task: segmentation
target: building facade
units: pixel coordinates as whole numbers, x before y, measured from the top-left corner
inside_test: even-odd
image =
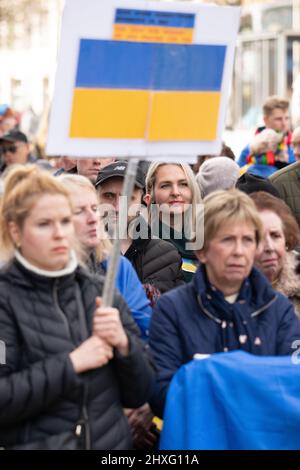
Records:
[[[63,0],[0,0],[0,7],[0,103],[7,103],[19,112],[23,112],[29,108],[36,114],[40,115],[48,104],[54,86],[55,70],[58,48]]]

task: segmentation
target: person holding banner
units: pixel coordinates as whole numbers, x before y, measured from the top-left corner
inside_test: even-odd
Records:
[[[158,231],[161,239],[171,242],[179,252],[182,258],[182,270],[184,279],[187,283],[191,280],[197,268],[197,259],[193,251],[186,248],[188,241],[192,239],[195,233],[197,207],[200,202],[200,193],[193,172],[187,163],[169,164],[159,162],[155,162],[150,165],[146,178],[146,194],[144,198],[149,210],[152,230],[156,223],[158,223]],[[156,236],[155,228],[154,232]]]
[[[0,214],[1,238],[1,248],[8,262],[0,273],[0,341],[5,347],[5,364],[0,365],[0,446],[5,448],[50,450],[72,448],[99,449],[129,449],[132,445],[129,427],[122,407],[139,407],[147,401],[151,392],[154,376],[144,345],[138,337],[137,328],[122,299],[116,292],[112,307],[101,307],[102,280],[93,277],[80,267],[75,252],[74,230],[71,205],[67,191],[55,177],[32,166],[14,168],[7,176]]]
[[[150,344],[158,371],[158,377],[154,393],[150,403],[154,412],[162,418],[168,386],[173,376],[180,366],[192,360],[195,354],[211,354],[239,349],[258,355],[288,355],[293,353],[293,342],[300,339],[300,323],[295,314],[293,305],[286,297],[275,291],[265,277],[253,266],[257,248],[263,236],[262,222],[253,201],[246,194],[235,189],[226,191],[217,191],[204,198],[204,246],[196,252],[200,265],[191,283],[167,293],[160,298],[153,313],[150,329]]]
[[[102,275],[106,274],[107,259],[111,250],[111,243],[108,239],[102,223],[99,219],[99,212],[98,208],[99,204],[95,188],[88,179],[80,175],[71,175],[65,174],[58,177],[69,191],[73,208],[73,214],[74,224],[77,236],[85,253],[86,263],[90,271]],[[150,321],[152,311],[141,283],[132,265],[124,256],[120,256],[119,267],[116,278],[116,286],[126,301],[134,319],[141,331],[142,339],[148,340]],[[126,414],[131,430],[135,449],[147,449],[152,448],[155,444],[158,436],[155,424],[152,422],[153,416],[148,404],[146,404],[137,409],[126,410]],[[162,244],[166,243],[159,240]]]

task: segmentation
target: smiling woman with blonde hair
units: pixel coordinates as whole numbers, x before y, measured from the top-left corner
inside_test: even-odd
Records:
[[[148,212],[152,227],[158,226],[158,234],[155,229],[151,231],[164,240],[171,242],[176,248],[182,257],[183,262],[182,267],[184,279],[187,282],[191,280],[197,266],[197,261],[193,251],[188,248],[188,241],[193,242],[196,237],[197,211],[201,200],[199,189],[192,170],[188,164],[182,163],[171,163],[153,162],[149,168],[146,177],[146,194],[144,198],[148,208]]]

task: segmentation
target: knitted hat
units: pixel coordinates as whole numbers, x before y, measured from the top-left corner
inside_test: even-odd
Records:
[[[255,192],[262,191],[269,193],[276,197],[281,198],[277,190],[274,186],[269,180],[264,178],[257,175],[249,174],[251,173],[246,172],[238,179],[236,184],[236,188],[248,194]]]
[[[201,166],[197,175],[196,180],[200,189],[201,194],[202,198],[214,191],[221,190],[226,190],[235,187],[236,182],[239,177],[240,169],[236,162],[225,156],[218,157],[214,157],[205,161]]]

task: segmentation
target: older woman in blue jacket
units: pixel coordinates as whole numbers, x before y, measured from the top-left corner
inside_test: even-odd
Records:
[[[262,224],[254,204],[247,195],[236,190],[212,192],[204,201],[204,245],[196,254],[201,263],[192,281],[188,284],[163,295],[159,301],[153,314],[150,330],[150,344],[158,370],[158,377],[151,407],[158,416],[162,417],[167,390],[172,377],[179,367],[191,360],[196,353],[210,354],[241,349],[250,353],[260,355],[287,355],[292,353],[294,340],[300,339],[300,323],[295,315],[293,306],[287,298],[275,291],[265,277],[253,267],[257,247],[262,237]]]

